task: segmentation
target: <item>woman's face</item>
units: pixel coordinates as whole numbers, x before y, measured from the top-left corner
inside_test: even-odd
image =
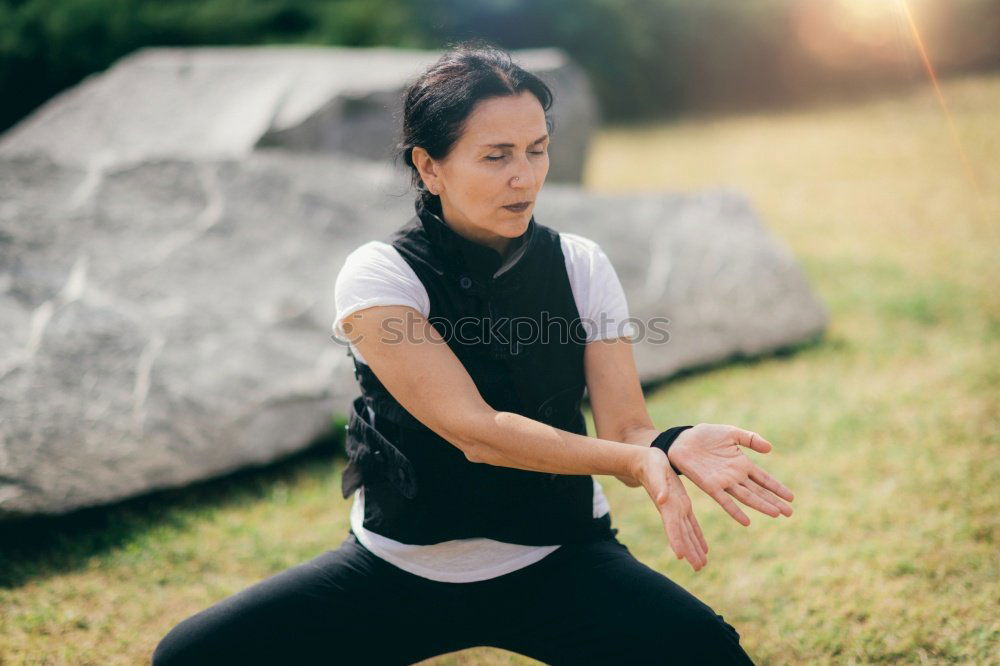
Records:
[[[537,195],[544,182],[549,168],[548,145],[549,140],[544,111],[538,99],[528,91],[518,95],[490,98],[479,102],[467,119],[463,133],[445,160],[432,160],[422,148],[413,148],[413,159],[427,187],[440,196],[444,219],[455,231],[474,241],[495,248],[503,255],[510,240],[524,233],[532,216]],[[527,202],[527,206],[520,210],[506,207],[521,202]]]

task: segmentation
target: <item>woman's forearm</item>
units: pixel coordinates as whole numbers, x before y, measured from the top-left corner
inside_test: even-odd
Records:
[[[652,426],[639,426],[626,430],[621,436],[622,441],[627,444],[644,447],[649,447],[654,439],[659,435],[661,431]],[[631,487],[636,487],[640,485],[638,480],[631,476],[621,475],[615,475],[618,480]]]
[[[643,426],[634,428],[626,431],[622,436],[622,440],[624,443],[641,446],[650,446],[652,441],[662,432],[654,427]]]
[[[463,450],[471,461],[548,473],[612,475],[633,478],[641,453],[635,445],[579,435],[559,429],[512,412],[490,411],[473,417],[466,423],[468,435],[464,438]]]

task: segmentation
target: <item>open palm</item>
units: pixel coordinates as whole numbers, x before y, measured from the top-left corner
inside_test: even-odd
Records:
[[[716,501],[736,520],[745,526],[750,525],[750,519],[731,498],[736,498],[745,504],[772,517],[792,515],[792,507],[785,502],[794,500],[794,495],[789,489],[751,461],[742,451],[741,446],[763,453],[771,452],[773,445],[757,433],[730,425],[702,423],[683,431],[670,448],[669,461],[696,485]]]

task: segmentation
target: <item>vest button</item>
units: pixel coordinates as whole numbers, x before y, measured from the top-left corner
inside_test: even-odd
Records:
[[[552,414],[552,407],[550,406],[546,406],[543,410],[543,415],[547,418],[551,416]]]
[[[472,285],[472,281],[470,277],[466,276],[461,276],[460,281],[460,286],[464,289],[469,289]]]

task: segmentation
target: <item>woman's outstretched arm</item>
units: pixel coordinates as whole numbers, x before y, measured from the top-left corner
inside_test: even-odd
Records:
[[[792,508],[788,504],[794,497],[791,491],[744,455],[741,446],[763,453],[769,452],[773,446],[757,433],[731,425],[701,423],[682,432],[669,449],[669,461],[684,475],[715,500],[736,520],[747,527],[751,521],[730,496],[771,517],[792,515]],[[631,345],[626,337],[588,342],[585,357],[588,389],[598,437],[648,447],[661,430],[654,427],[643,397]],[[634,479],[615,475],[627,485],[639,485]]]
[[[643,453],[621,442],[583,436],[563,430],[515,413],[495,410],[483,399],[470,375],[433,326],[415,309],[405,306],[372,306],[345,317],[343,327],[379,379],[402,406],[425,425],[461,450],[470,461],[536,471],[565,474],[601,474],[634,477]]]
[[[496,411],[483,399],[470,375],[437,331],[419,311],[409,306],[383,305],[360,309],[342,320],[342,329],[386,388],[405,409],[434,432],[461,450],[470,461],[534,471],[565,474],[604,474],[636,479],[644,486],[660,512],[670,544],[678,558],[686,558],[696,571],[705,565],[707,547],[682,482],[672,470],[666,455],[659,449],[633,446],[625,443],[575,434],[512,412]]]

